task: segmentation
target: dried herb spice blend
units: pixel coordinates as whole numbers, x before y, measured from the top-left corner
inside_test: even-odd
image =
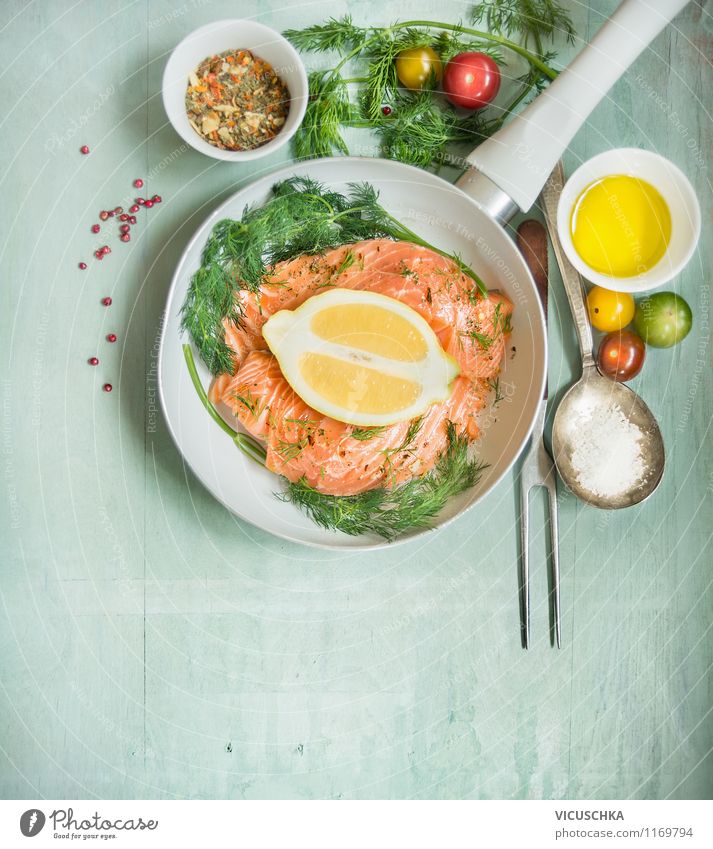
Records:
[[[186,108],[190,124],[205,141],[219,148],[229,150],[250,150],[263,145],[275,137],[284,125],[290,106],[290,96],[288,88],[269,63],[256,57],[248,50],[233,50],[208,57],[190,74],[186,95]]]

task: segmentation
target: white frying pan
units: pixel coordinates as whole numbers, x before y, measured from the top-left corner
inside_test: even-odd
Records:
[[[436,176],[389,160],[366,158],[331,158],[292,165],[271,174],[242,189],[218,208],[194,235],[176,269],[168,297],[159,358],[159,388],[164,411],[174,441],[193,472],[219,501],[247,522],[280,537],[313,546],[346,549],[370,549],[385,545],[379,537],[352,537],[319,529],[303,513],[274,497],[280,481],[245,457],[206,413],[193,388],[183,359],[180,311],[192,274],[199,268],[202,249],[215,222],[226,217],[240,217],[246,204],[266,202],[272,184],[293,174],[308,175],[339,190],[351,182],[368,181],[379,190],[381,203],[411,228],[441,248],[456,252],[480,274],[489,288],[500,288],[515,304],[512,341],[501,378],[505,396],[495,412],[485,414],[477,454],[490,466],[479,483],[471,490],[451,500],[437,519],[440,528],[486,496],[510,469],[527,442],[539,406],[546,370],[546,333],[535,285],[521,256],[503,225],[519,209],[530,209],[558,159],[587,117],[624,71],[688,0],[626,0],[564,72],[523,112],[469,156],[472,167],[455,186]],[[211,377],[199,362],[200,376],[207,387]],[[401,542],[425,532],[417,531],[401,536]]]

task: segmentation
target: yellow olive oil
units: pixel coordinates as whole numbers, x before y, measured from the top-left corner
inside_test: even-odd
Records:
[[[671,217],[668,205],[658,190],[647,182],[633,176],[620,174],[608,176],[595,181],[586,187],[577,198],[571,215],[570,226],[572,241],[577,252],[585,263],[597,272],[614,277],[632,277],[647,272],[665,255],[671,236]]]

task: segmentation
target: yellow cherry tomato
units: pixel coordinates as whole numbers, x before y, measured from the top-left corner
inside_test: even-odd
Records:
[[[434,73],[436,81],[440,81],[442,73],[442,64],[438,55],[431,47],[424,46],[402,50],[396,58],[396,70],[398,78],[402,85],[413,90],[420,90]]]
[[[606,333],[623,329],[632,321],[635,311],[635,303],[633,297],[627,293],[618,293],[595,285],[590,291],[587,298],[588,311],[591,323],[596,329]]]

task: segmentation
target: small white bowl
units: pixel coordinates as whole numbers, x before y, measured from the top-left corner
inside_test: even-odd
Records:
[[[164,108],[171,123],[180,136],[195,149],[213,158],[237,162],[253,160],[266,156],[284,145],[295,133],[303,120],[309,95],[306,71],[298,54],[292,45],[278,33],[265,25],[250,20],[228,19],[213,22],[194,31],[179,43],[173,51],[164,70],[162,88]],[[192,128],[188,120],[185,104],[185,98],[189,74],[208,56],[239,49],[250,50],[257,57],[270,63],[288,87],[290,94],[290,109],[284,125],[274,138],[260,147],[244,151],[224,150],[208,143]]]
[[[664,157],[652,152],[636,148],[622,148],[604,152],[587,161],[576,170],[565,184],[558,204],[557,217],[558,234],[567,256],[574,267],[589,281],[610,290],[634,293],[656,288],[668,282],[682,270],[691,257],[699,239],[701,224],[700,206],[692,185],[680,169]],[[604,274],[593,269],[583,261],[573,245],[570,228],[571,216],[576,200],[584,189],[593,182],[604,177],[618,174],[627,174],[647,181],[659,191],[668,205],[671,216],[671,238],[665,254],[652,268],[635,276],[621,277]]]

